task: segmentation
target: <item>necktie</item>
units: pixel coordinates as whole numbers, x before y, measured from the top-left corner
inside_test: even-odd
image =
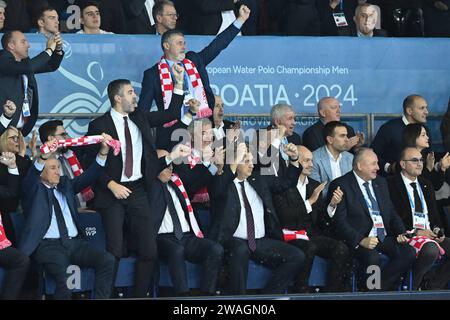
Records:
[[[377,201],[372,194],[369,187],[369,183],[367,182],[366,182],[363,184],[365,188],[368,195],[370,201],[372,205],[372,210],[375,211],[376,211],[381,215]],[[377,228],[377,236],[380,242],[381,240],[381,242],[385,240],[384,228]]]
[[[244,202],[246,214],[247,226],[247,237],[249,249],[252,251],[256,250],[255,229],[254,221],[253,216],[252,210],[248,199],[246,194],[244,185],[244,181],[238,183],[242,186],[242,194]]]
[[[418,212],[423,212],[423,208],[422,203],[419,196],[417,188],[417,184],[414,182],[409,184],[412,186],[414,194],[414,203],[415,211]]]
[[[128,178],[132,176],[133,172],[133,153],[131,136],[128,124],[128,117],[124,117],[124,125],[125,131],[124,129],[125,135],[126,148],[125,167],[125,174]]]
[[[49,190],[51,197],[52,203],[55,214],[60,235],[61,242],[63,242],[69,239],[68,235],[68,231],[63,215],[62,210],[58,201],[54,193],[55,189],[57,188],[52,188]]]
[[[175,237],[179,240],[183,237],[183,233],[180,221],[171,196],[169,191],[167,185],[164,185],[163,187],[165,199],[169,210],[170,215],[172,219],[173,226],[173,230]]]

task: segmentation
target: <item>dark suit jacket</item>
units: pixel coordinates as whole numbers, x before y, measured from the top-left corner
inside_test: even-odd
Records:
[[[129,0],[125,1],[122,1],[122,3],[126,18],[127,33],[132,34],[156,34],[154,27],[151,26],[150,21],[149,15],[145,7],[146,0]]]
[[[339,185],[344,194],[344,198],[338,205],[335,214],[333,218],[332,227],[339,239],[344,240],[350,248],[355,248],[360,242],[364,238],[368,236],[373,226],[373,222],[370,215],[367,205],[362,192],[359,186],[353,171],[350,172],[336,179],[331,182],[328,195],[332,195],[333,192]],[[388,236],[395,236],[407,232],[390,199],[389,190],[386,181],[383,177],[378,176],[372,183],[372,184],[384,224],[386,232]]]
[[[407,230],[413,229],[413,222],[411,208],[405,184],[402,179],[400,173],[388,178],[388,183],[390,194],[395,195],[391,198],[397,213],[401,218]],[[418,177],[418,181],[422,189],[424,195],[424,199],[427,205],[431,230],[436,226],[442,228],[443,226],[440,221],[434,189],[433,185],[427,180],[421,177]]]
[[[308,178],[308,183],[306,187],[306,199],[303,199],[296,186],[284,192],[274,196],[273,199],[274,204],[281,226],[293,230],[306,230],[309,236],[314,236],[323,234],[328,232],[326,229],[330,226],[331,220],[326,212],[325,204],[321,196],[311,207],[313,211],[308,214],[304,201],[311,197],[312,193],[320,184],[320,183],[312,179]]]
[[[130,119],[137,125],[142,134],[143,152],[141,167],[143,176],[148,188],[159,173],[166,165],[164,158],[158,159],[156,151],[152,142],[152,136],[151,127],[160,126],[165,123],[175,119],[180,116],[180,107],[183,100],[183,96],[174,94],[169,109],[163,111],[149,112],[141,109],[137,109],[129,115]],[[113,156],[111,149],[110,154],[107,160],[105,173],[99,179],[95,187],[95,206],[101,208],[106,208],[116,199],[111,191],[106,186],[112,179],[119,184],[121,179],[123,164],[121,155]],[[118,135],[112,118],[110,112],[107,112],[90,123],[87,135],[96,135],[104,133],[110,134],[114,139],[118,139]],[[85,165],[93,162],[101,145],[93,145],[88,147],[85,156]],[[144,215],[149,213],[142,212]]]
[[[1,199],[0,207],[0,212],[4,213],[5,212],[9,211],[9,202],[14,201],[19,197],[20,176],[18,175],[8,174],[7,167],[0,163],[0,169],[2,172],[2,177],[0,180],[0,201]]]
[[[346,20],[348,24],[348,27],[337,27],[333,17],[333,13],[341,12],[340,4],[339,6],[338,4],[334,10],[329,5],[330,0],[317,0],[317,7],[321,24],[321,36],[350,35],[352,27],[354,29],[354,23],[353,18],[358,2],[357,0],[347,0],[343,1],[343,10]]]
[[[388,35],[387,31],[383,29],[374,29],[373,32],[373,37],[387,37]],[[357,36],[357,29],[355,28],[356,29],[352,29],[352,36]]]
[[[323,133],[324,125],[320,119],[316,123],[306,129],[303,134],[303,145],[306,147],[312,152],[324,145],[325,145],[324,135]],[[349,125],[345,124],[347,128],[347,134],[349,138],[355,136],[355,132],[353,128]]]
[[[384,172],[384,167],[387,162],[391,164],[397,161],[400,155],[403,145],[402,139],[402,135],[403,131],[406,126],[401,117],[394,119],[390,120],[381,126],[372,142],[371,147],[378,156],[378,163],[382,172]]]
[[[31,59],[27,58],[17,62],[12,54],[6,50],[0,50],[0,104],[3,105],[8,100],[15,102],[17,109],[9,125],[16,126],[19,120],[22,109],[24,98],[24,93],[22,75],[28,75],[28,86],[33,89],[32,99],[30,101],[30,109],[31,117],[21,130],[24,136],[27,136],[34,126],[36,122],[39,110],[38,89],[37,83],[34,75],[40,73],[51,72],[57,70],[61,63],[63,56],[55,53],[50,57],[45,51]],[[0,124],[0,135],[7,129]]]
[[[27,255],[31,255],[37,247],[45,235],[51,223],[52,211],[52,203],[49,189],[42,183],[40,178],[41,170],[40,172],[33,165],[29,170],[24,180],[22,191],[22,205],[26,219],[22,235],[20,239],[18,248]],[[79,226],[78,219],[77,205],[75,195],[88,186],[92,185],[103,172],[103,168],[95,161],[82,175],[78,176],[71,180],[65,176],[61,176],[57,189],[65,196],[74,222],[78,230],[79,236],[83,235],[82,231]]]
[[[31,164],[31,160],[27,157],[23,157],[16,155],[16,163],[19,173],[17,177],[19,184],[26,175]],[[0,209],[3,213],[12,212],[16,210],[19,203],[20,198],[19,196],[19,192],[17,192],[15,197],[9,196],[7,201],[2,201],[1,206],[0,204]],[[6,166],[0,164],[0,181],[5,182],[9,180],[11,175],[9,174]]]
[[[214,216],[211,223],[210,233],[210,237],[222,244],[231,239],[239,224],[241,208],[238,192],[233,181],[235,176],[230,169],[229,166],[225,166],[224,173],[220,176],[216,176],[214,184],[210,191],[211,204],[214,209]],[[279,240],[283,240],[281,228],[272,200],[272,195],[282,192],[296,185],[301,169],[291,165],[288,169],[284,177],[276,178],[272,176],[264,176],[252,175],[247,180],[257,193],[263,203],[264,211],[265,237],[271,238]]]
[[[157,234],[161,226],[167,207],[167,203],[165,199],[163,187],[163,183],[159,179],[155,179],[152,186],[149,198],[151,203],[152,213],[155,218],[154,220],[155,234]],[[185,214],[186,219],[190,225],[189,215],[184,197],[183,196],[178,188],[172,181],[167,182],[175,191]],[[190,230],[192,231],[192,226]]]

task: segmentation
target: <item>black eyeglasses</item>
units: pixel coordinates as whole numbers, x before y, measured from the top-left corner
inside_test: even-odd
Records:
[[[410,159],[403,159],[403,161],[407,161],[415,163],[416,164],[425,162],[424,161],[424,159],[422,158],[414,158]]]

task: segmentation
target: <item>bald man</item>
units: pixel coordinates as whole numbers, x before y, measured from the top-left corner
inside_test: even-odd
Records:
[[[343,199],[338,205],[333,220],[332,226],[338,238],[344,240],[354,257],[359,261],[362,268],[365,280],[359,286],[359,290],[394,290],[399,283],[401,278],[410,268],[415,260],[415,250],[407,244],[407,240],[404,235],[406,230],[391,201],[386,179],[377,175],[379,169],[377,156],[371,148],[359,148],[355,153],[353,164],[353,170],[341,177],[331,182],[329,192],[339,187],[343,193]],[[380,267],[380,253],[389,257],[389,262],[381,271],[380,283],[372,286],[367,281],[367,277],[374,273],[368,268],[375,266]]]
[[[326,211],[333,211],[342,199],[343,194],[339,189],[335,190],[327,209],[320,194],[326,185],[309,178],[313,167],[313,154],[305,146],[298,146],[299,161],[303,168],[296,186],[279,195],[274,196],[275,209],[283,229],[293,231],[306,231],[307,237],[303,237],[289,241],[289,243],[298,247],[305,253],[305,266],[298,275],[295,282],[295,292],[309,293],[308,281],[315,254],[331,260],[328,277],[326,292],[341,292],[350,290],[349,281],[343,282],[350,277],[343,276],[350,274],[351,268],[349,264],[349,250],[345,244],[327,236],[331,220]]]
[[[305,130],[303,134],[303,145],[313,152],[317,149],[325,145],[325,138],[323,132],[324,127],[328,122],[335,121],[340,121],[341,115],[341,109],[339,101],[333,97],[325,97],[320,99],[317,105],[319,120],[314,124]],[[347,150],[350,150],[356,146],[361,146],[364,142],[364,136],[361,134],[356,135],[354,129],[346,123],[349,141]]]

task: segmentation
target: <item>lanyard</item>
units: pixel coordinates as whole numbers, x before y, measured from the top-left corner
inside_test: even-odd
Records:
[[[24,90],[24,98],[27,102],[28,98],[27,94],[28,88],[28,77],[26,75],[22,75]]]
[[[340,8],[341,12],[343,12],[344,6],[344,0],[341,0],[340,3]]]

